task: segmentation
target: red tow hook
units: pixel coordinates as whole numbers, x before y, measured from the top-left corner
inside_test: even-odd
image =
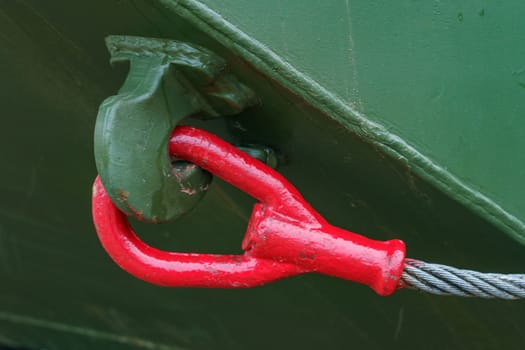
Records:
[[[255,205],[242,246],[244,255],[220,255],[166,252],[147,245],[138,238],[131,228],[124,213],[118,210],[107,195],[99,178],[95,180],[93,191],[93,218],[100,241],[107,252],[118,265],[131,274],[145,281],[162,286],[224,288],[251,287],[302,273],[315,272],[333,276],[368,285],[380,295],[389,295],[396,290],[403,270],[405,255],[405,244],[400,240],[376,241],[331,225],[306,202],[298,191],[279,173],[212,134],[192,127],[180,126],[173,131],[169,145],[170,154],[198,165],[261,201]]]

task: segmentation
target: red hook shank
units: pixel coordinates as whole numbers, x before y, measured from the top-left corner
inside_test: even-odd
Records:
[[[254,208],[242,246],[244,255],[220,255],[166,252],[147,245],[136,236],[123,213],[117,209],[106,193],[100,180],[96,178],[93,190],[93,216],[97,232],[103,246],[116,263],[133,275],[148,282],[164,286],[221,288],[257,286],[289,276],[310,272],[317,272],[369,285],[380,295],[389,295],[395,291],[402,273],[405,256],[405,245],[401,240],[376,241],[331,225],[306,202],[298,191],[279,173],[212,134],[192,127],[180,126],[173,131],[169,145],[170,154],[198,165],[249,194],[259,201]]]

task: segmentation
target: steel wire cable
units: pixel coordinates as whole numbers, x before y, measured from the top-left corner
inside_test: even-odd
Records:
[[[452,295],[468,297],[494,298],[511,300],[516,299],[525,298],[525,274],[514,274],[484,273],[476,271],[461,269],[445,265],[429,263],[417,260],[410,259],[406,259],[400,283],[400,287],[418,290],[434,294],[443,295]]]

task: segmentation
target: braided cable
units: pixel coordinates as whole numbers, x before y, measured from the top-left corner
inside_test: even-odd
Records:
[[[525,298],[525,274],[515,274],[483,273],[476,271],[460,269],[444,265],[436,264],[410,259],[406,259],[405,264],[400,283],[400,287],[418,290],[434,294],[443,295],[452,295],[468,297],[494,298],[511,300],[516,299]]]

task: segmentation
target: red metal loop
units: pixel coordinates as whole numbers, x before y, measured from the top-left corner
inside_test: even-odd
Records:
[[[93,191],[93,217],[101,243],[115,262],[132,275],[151,283],[166,286],[223,288],[228,287],[252,287],[293,275],[309,272],[316,272],[338,277],[368,285],[381,295],[388,295],[394,292],[402,273],[405,254],[405,245],[401,240],[376,241],[331,225],[306,202],[298,191],[279,173],[212,134],[192,127],[182,126],[174,129],[169,145],[170,154],[194,163],[251,195],[261,202],[255,205],[242,247],[244,255],[220,255],[166,252],[148,246],[137,237],[129,225],[126,216],[115,207],[106,193],[99,179],[95,180]]]

